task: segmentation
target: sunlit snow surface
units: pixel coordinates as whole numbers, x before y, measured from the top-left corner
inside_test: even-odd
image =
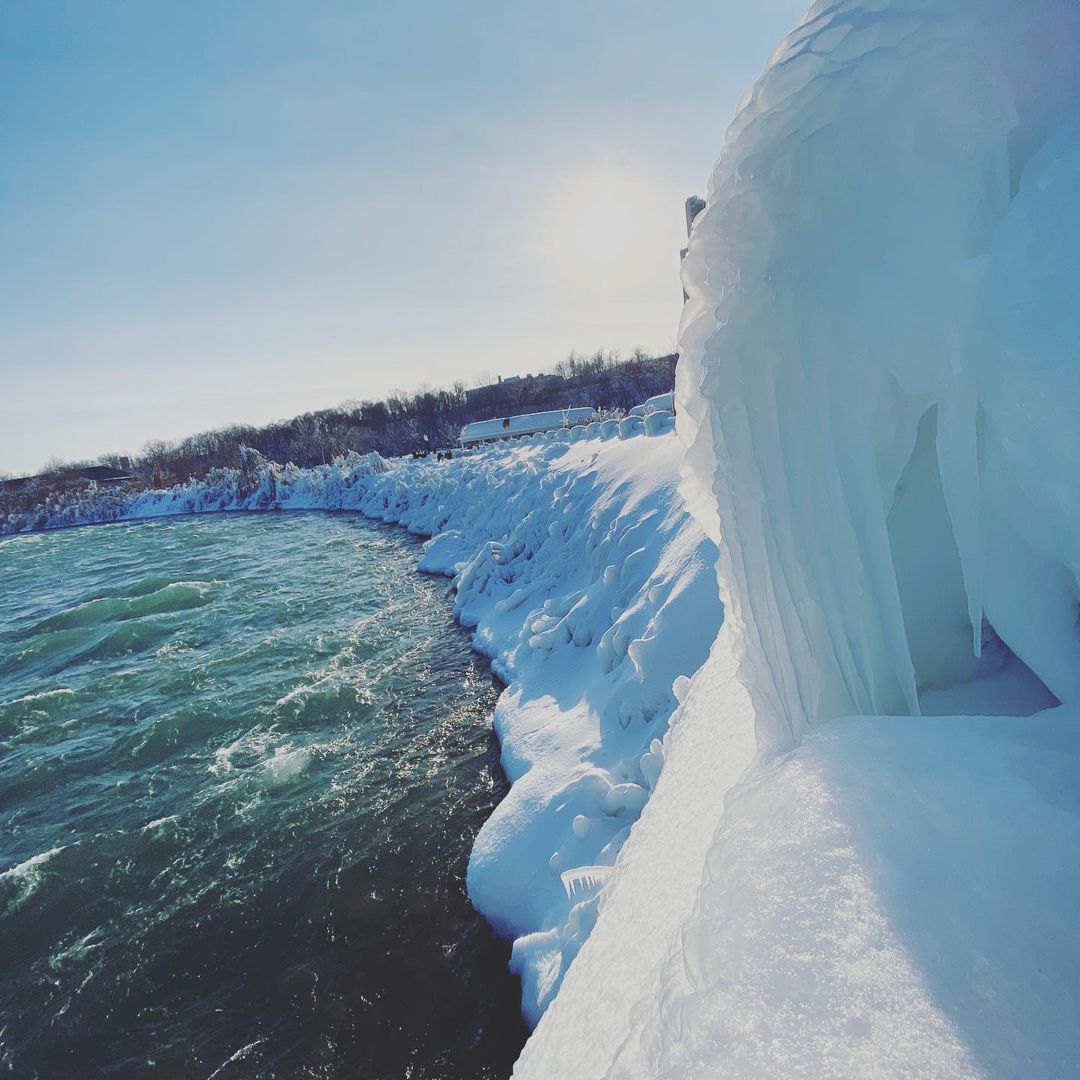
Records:
[[[524,1077],[1057,1076],[1080,1074],[1080,936],[1074,915],[1080,898],[1080,641],[1076,573],[1080,565],[1078,296],[1080,8],[1068,1],[873,0],[818,4],[779,49],[734,122],[689,247],[677,395],[690,464],[688,499],[719,547],[726,626],[673,721],[659,784],[608,882],[600,921],[517,1064]]]

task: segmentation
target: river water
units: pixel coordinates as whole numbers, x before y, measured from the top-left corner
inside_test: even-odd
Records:
[[[452,617],[447,582],[416,573],[417,542],[352,514],[212,515],[76,529],[0,541],[0,1066],[19,1076],[310,1077],[506,1077],[526,1035],[518,1010],[519,986],[507,970],[508,951],[467,903],[463,872],[474,835],[506,790],[489,721],[498,688]]]

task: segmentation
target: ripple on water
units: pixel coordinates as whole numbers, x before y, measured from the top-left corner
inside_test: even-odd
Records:
[[[0,569],[0,791],[0,956],[1,1064],[18,1075],[139,1075],[152,1059],[161,1075],[505,1076],[524,1038],[507,952],[467,904],[463,872],[471,839],[505,788],[488,717],[497,691],[450,614],[445,583],[415,574],[416,542],[350,515],[234,515],[75,530],[6,542]]]
[[[149,615],[185,611],[212,602],[214,588],[220,583],[195,581],[174,581],[161,584],[151,591],[135,591],[129,594],[117,594],[91,599],[45,619],[31,629],[30,633],[43,633],[54,630],[88,626],[99,626],[105,623],[136,619]]]

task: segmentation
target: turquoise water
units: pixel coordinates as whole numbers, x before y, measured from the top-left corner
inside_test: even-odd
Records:
[[[506,789],[488,719],[498,689],[451,616],[447,582],[416,574],[417,544],[402,533],[347,514],[215,515],[76,529],[0,542],[0,1062],[18,1076],[323,1077],[505,1077],[524,1039],[516,980],[505,970],[509,952],[468,905],[462,879],[472,838]]]

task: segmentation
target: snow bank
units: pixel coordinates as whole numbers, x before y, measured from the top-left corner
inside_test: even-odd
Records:
[[[1080,841],[1078,713],[1059,711],[1028,719],[965,716],[898,722],[882,717],[847,719],[830,724],[773,767],[754,775],[733,793],[707,861],[724,869],[704,886],[682,931],[686,963],[668,973],[665,1002],[616,1060],[612,1075],[693,1076],[723,1061],[724,1071],[741,1077],[805,1071],[820,1076],[1074,1076],[1078,1065],[1075,1026],[1080,939],[1075,930],[1075,904],[1080,892],[1080,862],[1071,856]]]
[[[419,564],[424,570],[456,574],[456,611],[507,686],[497,705],[494,721],[512,789],[478,836],[468,869],[469,897],[498,930],[515,941],[511,966],[522,976],[524,1016],[534,1025],[553,998],[573,958],[592,929],[617,857],[663,771],[666,724],[677,702],[673,691],[702,665],[723,618],[715,581],[716,549],[684,509],[677,489],[682,449],[673,433],[646,439],[639,428],[609,442],[598,429],[586,441],[509,445],[437,465],[413,462],[374,481],[361,509],[432,537]]]
[[[687,500],[719,547],[726,625],[670,723],[663,774],[608,883],[599,923],[518,1062],[518,1077],[1065,1076],[1080,1070],[1074,1027],[1080,1008],[1077,842],[1080,838],[1080,628],[1077,613],[1080,511],[1075,469],[1080,377],[1076,305],[1080,244],[1080,8],[1064,0],[840,0],[817,4],[779,49],[735,120],[690,242],[677,390],[680,432],[688,446]]]

